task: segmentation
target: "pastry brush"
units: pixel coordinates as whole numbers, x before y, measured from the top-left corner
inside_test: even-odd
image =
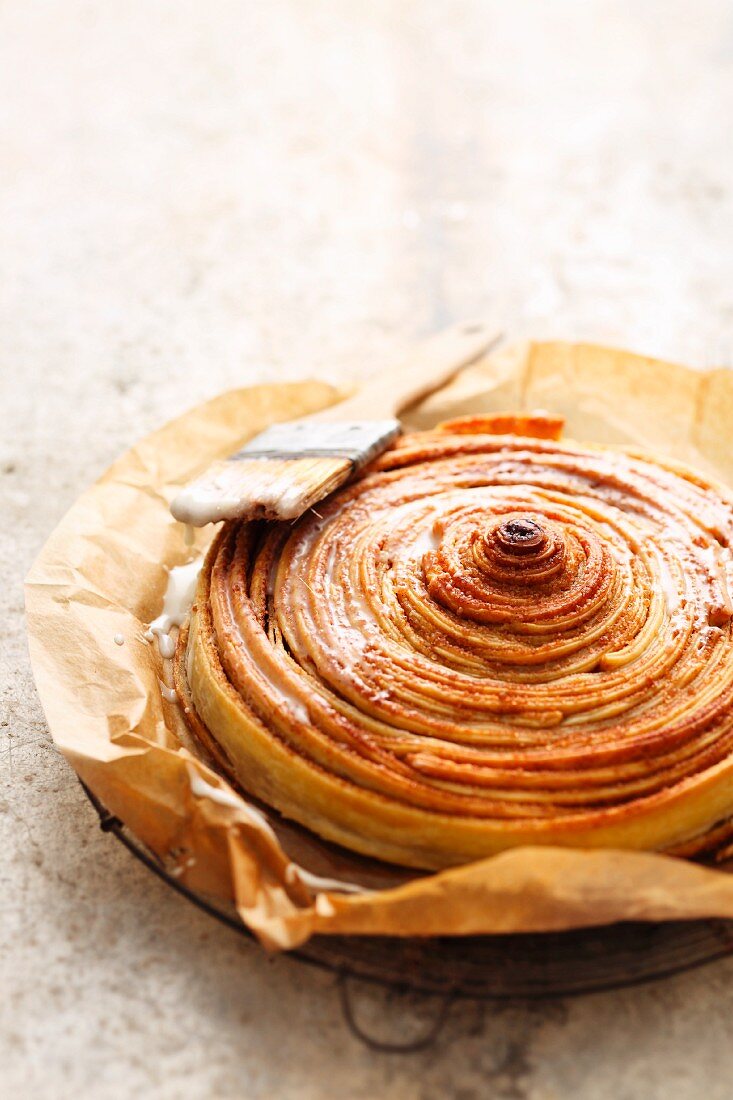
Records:
[[[170,509],[176,519],[196,527],[226,519],[249,519],[294,520],[340,486],[360,468],[385,450],[403,430],[395,415],[443,385],[464,366],[482,356],[500,337],[495,329],[480,323],[466,323],[449,328],[424,342],[406,360],[373,376],[350,398],[306,418],[270,426],[230,458],[213,463],[205,473],[185,487],[173,501]]]

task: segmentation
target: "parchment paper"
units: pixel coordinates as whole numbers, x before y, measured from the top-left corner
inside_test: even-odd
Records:
[[[190,737],[176,704],[164,701],[160,692],[161,659],[143,633],[161,608],[168,568],[183,563],[206,546],[212,532],[199,532],[193,551],[167,507],[178,488],[213,459],[234,451],[269,423],[302,415],[338,400],[338,391],[320,382],[237,389],[185,414],[135,446],[77,501],[50,538],[28,576],[26,597],[31,655],[37,685],[54,741],[95,794],[191,888],[234,900],[242,918],[269,948],[293,948],[315,932],[408,936],[554,930],[627,920],[733,917],[733,875],[676,858],[644,853],[525,847],[439,874],[417,875],[350,857],[272,816],[280,844],[267,846],[238,794],[214,770]],[[566,416],[566,436],[584,441],[632,444],[685,460],[733,485],[733,452],[728,439],[733,420],[733,372],[718,370],[705,373],[607,348],[559,343],[533,343],[499,352],[475,365],[404,418],[413,427],[428,427],[438,420],[467,413],[542,409]],[[326,873],[371,887],[367,894],[311,893],[285,873],[290,859],[319,874]],[[226,794],[212,798],[200,781]]]

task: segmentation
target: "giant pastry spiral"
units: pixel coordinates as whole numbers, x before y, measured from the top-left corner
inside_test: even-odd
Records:
[[[180,636],[177,681],[192,720],[205,733],[241,786],[326,838],[389,861],[427,869],[456,864],[523,843],[694,851],[733,815],[733,658],[730,583],[733,498],[724,488],[674,464],[633,453],[513,434],[491,434],[499,427],[551,435],[547,425],[505,420],[453,422],[433,431],[407,435],[357,479],[295,524],[235,523],[224,524],[209,553],[188,630]]]

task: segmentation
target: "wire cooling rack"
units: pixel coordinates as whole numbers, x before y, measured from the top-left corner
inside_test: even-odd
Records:
[[[662,922],[634,922],[554,933],[408,939],[371,936],[317,936],[288,955],[335,974],[344,1020],[352,1032],[373,1050],[408,1054],[431,1045],[437,1038],[448,1017],[451,1004],[458,998],[489,1000],[524,1000],[574,995],[631,986],[656,980],[733,955],[733,919]],[[358,1023],[353,1002],[354,983],[361,981],[435,998],[436,1013],[427,1031],[417,1039],[402,1043],[381,1041],[367,1034]],[[111,814],[84,783],[80,784],[98,814],[102,830],[113,834],[133,855],[175,891],[238,934],[254,939],[232,906],[194,892],[170,875],[158,857],[135,837],[120,819]]]

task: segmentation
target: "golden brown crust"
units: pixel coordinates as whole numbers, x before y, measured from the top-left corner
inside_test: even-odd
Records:
[[[524,414],[504,413],[497,413],[453,418],[438,424],[436,429],[451,434],[485,434],[502,435],[509,434],[532,438],[548,439],[557,441],[561,438],[564,425],[564,418],[543,413]]]
[[[733,805],[733,663],[728,586],[733,507],[726,491],[683,469],[639,456],[554,442],[552,425],[529,436],[476,434],[457,427],[405,436],[362,476],[295,524],[226,524],[212,545],[188,633],[180,640],[177,676],[201,737],[244,787],[328,839],[382,859],[429,868],[461,863],[523,842],[697,851],[711,830],[723,836]],[[515,428],[529,423],[505,417]]]

